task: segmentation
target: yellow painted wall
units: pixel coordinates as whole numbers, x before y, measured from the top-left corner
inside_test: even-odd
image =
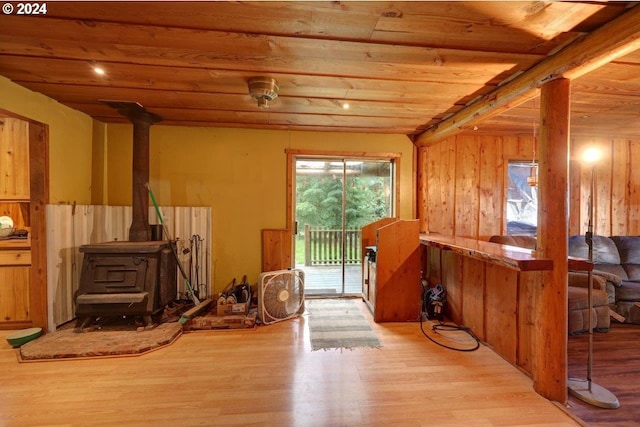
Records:
[[[309,132],[268,131],[241,129],[200,128],[153,125],[150,131],[150,184],[159,205],[188,206],[211,206],[213,221],[212,256],[214,276],[214,290],[219,291],[234,277],[240,278],[246,273],[250,282],[256,281],[261,269],[261,230],[265,228],[284,228],[286,221],[286,149],[367,152],[402,152],[400,180],[401,192],[400,217],[414,218],[413,145],[406,136]],[[132,125],[108,124],[107,129],[107,177],[108,187],[106,204],[131,204]]]
[[[87,204],[91,202],[91,186],[93,119],[85,114],[67,107],[41,94],[34,92],[15,84],[0,75],[0,109],[6,110],[32,120],[47,124],[49,129],[50,203],[70,203],[74,201],[80,204]]]

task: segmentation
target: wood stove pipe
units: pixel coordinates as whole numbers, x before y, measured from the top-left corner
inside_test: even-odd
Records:
[[[101,102],[115,109],[122,115],[131,121],[133,125],[133,148],[132,171],[132,222],[129,229],[129,241],[149,241],[151,237],[151,231],[148,219],[149,203],[149,198],[146,185],[149,181],[149,129],[152,124],[162,121],[161,117],[147,111],[140,103],[125,101],[111,101],[101,100]]]

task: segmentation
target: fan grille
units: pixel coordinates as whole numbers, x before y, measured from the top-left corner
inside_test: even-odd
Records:
[[[298,316],[304,311],[304,273],[300,270],[283,270],[281,271],[265,273],[261,274],[259,281],[259,318],[263,323],[268,324]]]

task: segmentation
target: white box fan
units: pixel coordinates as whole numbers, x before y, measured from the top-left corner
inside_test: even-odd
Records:
[[[281,270],[261,273],[258,279],[258,318],[264,324],[269,324],[299,316],[304,312],[304,272],[301,270],[294,269],[292,270]]]

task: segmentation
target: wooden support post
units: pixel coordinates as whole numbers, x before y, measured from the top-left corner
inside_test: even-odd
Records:
[[[543,272],[542,283],[537,293],[535,314],[533,372],[534,390],[548,399],[564,403],[567,398],[567,331],[568,313],[567,309],[568,209],[568,178],[570,103],[570,81],[566,79],[559,79],[543,85],[541,96],[541,124],[539,142],[539,197],[538,220],[538,256],[553,259],[553,270]]]

